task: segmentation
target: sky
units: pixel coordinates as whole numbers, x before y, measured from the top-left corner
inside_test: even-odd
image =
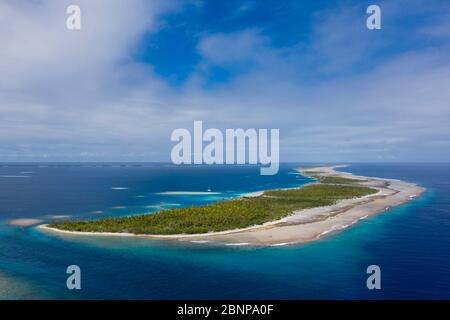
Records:
[[[202,120],[205,128],[276,128],[280,130],[280,162],[450,162],[450,2],[435,0],[346,1],[198,0],[0,0],[0,161],[71,161],[169,161],[174,142],[170,141],[171,132],[179,127],[192,130],[194,120]],[[76,3],[81,9],[81,30],[66,29],[66,7]],[[376,3],[381,9],[381,30],[370,30],[366,27],[367,7]]]

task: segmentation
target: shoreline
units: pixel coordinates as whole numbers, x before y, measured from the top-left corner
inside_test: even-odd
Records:
[[[194,243],[209,244],[218,244],[230,246],[282,246],[292,244],[303,243],[316,240],[344,229],[370,216],[386,211],[390,208],[406,203],[423,193],[425,189],[415,184],[395,179],[388,179],[373,177],[359,176],[334,170],[347,166],[338,165],[334,166],[327,166],[296,169],[303,175],[310,177],[334,177],[363,180],[358,185],[370,187],[378,190],[377,193],[357,198],[342,200],[332,205],[295,211],[290,215],[278,220],[267,222],[261,225],[250,226],[245,228],[198,234],[155,235],[126,233],[69,231],[49,227],[45,224],[37,226],[37,228],[46,231],[64,234],[87,236],[112,236],[148,238],[166,240],[174,240]]]

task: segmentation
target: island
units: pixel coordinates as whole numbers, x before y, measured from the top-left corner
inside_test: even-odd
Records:
[[[316,240],[327,234],[334,233],[374,214],[387,211],[391,207],[400,205],[420,195],[425,189],[413,183],[393,179],[359,176],[350,173],[334,170],[344,166],[321,166],[317,167],[296,169],[302,174],[311,178],[311,183],[295,188],[262,191],[206,205],[164,210],[151,214],[84,221],[57,221],[37,227],[46,231],[84,235],[128,236],[189,241],[195,243],[213,243],[231,245],[279,246]]]

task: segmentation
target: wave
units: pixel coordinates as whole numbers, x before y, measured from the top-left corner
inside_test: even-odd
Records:
[[[158,204],[149,205],[143,206],[146,208],[152,208],[161,209],[166,207],[170,207],[181,206],[181,204],[177,203],[168,203],[162,202]]]
[[[294,244],[294,242],[281,242],[283,243],[278,243],[270,245],[273,247],[282,246],[291,245],[289,244]]]
[[[168,207],[181,206],[181,204],[177,203],[166,203],[164,202],[159,204],[161,205],[159,206],[164,207]]]
[[[224,244],[227,246],[245,246],[249,245],[249,243],[243,242],[241,243],[230,243]]]
[[[322,232],[318,235],[318,238],[322,236],[323,235],[325,235],[333,231],[340,230],[338,229],[343,229],[342,227],[335,225],[333,226],[329,229]]]
[[[212,192],[208,191],[204,192],[188,191],[169,191],[165,192],[160,192],[155,194],[164,195],[208,195],[221,194],[221,192]]]
[[[322,236],[334,231],[341,230],[345,229],[355,224],[360,220],[363,220],[367,218],[369,216],[367,215],[364,216],[354,220],[347,224],[341,225],[335,225],[331,227],[331,228],[320,233],[317,237],[318,238],[320,238]]]
[[[4,175],[0,176],[0,178],[29,178],[32,176],[26,175]]]
[[[144,207],[144,208],[153,209],[160,209],[163,207],[160,205],[147,205],[145,206]]]

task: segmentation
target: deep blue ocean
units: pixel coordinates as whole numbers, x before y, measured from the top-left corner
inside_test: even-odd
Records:
[[[144,213],[172,207],[202,204],[258,190],[298,186],[311,181],[293,171],[300,164],[284,164],[276,176],[260,176],[258,167],[245,166],[193,167],[179,167],[166,164],[0,164],[0,299],[281,299],[413,299],[450,298],[450,164],[353,164],[342,170],[364,175],[401,179],[418,183],[428,189],[422,196],[406,204],[362,221],[341,232],[307,244],[264,248],[223,246],[115,237],[88,237],[48,234],[30,226],[24,227],[8,224],[11,219],[33,218],[48,221],[62,215],[74,219],[96,218]],[[66,286],[66,267],[74,264],[81,267],[81,290],[68,290]],[[373,264],[381,267],[381,290],[368,290],[366,286],[366,267]],[[191,191],[204,192],[209,189],[219,194],[179,195],[158,194],[169,191]]]

